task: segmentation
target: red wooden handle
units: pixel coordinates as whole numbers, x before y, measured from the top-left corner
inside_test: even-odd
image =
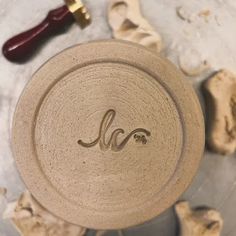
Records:
[[[67,6],[63,6],[59,8],[51,11],[50,11],[45,19],[40,24],[33,28],[14,37],[8,40],[3,46],[2,51],[5,57],[9,60],[13,62],[21,62],[27,60],[31,56],[32,56],[35,51],[35,49],[39,46],[41,42],[50,36],[62,32],[60,31],[75,21],[72,13],[68,10]]]

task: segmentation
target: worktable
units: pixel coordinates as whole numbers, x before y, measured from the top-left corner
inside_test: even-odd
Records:
[[[0,187],[6,187],[8,191],[7,196],[7,201],[13,201],[26,189],[16,169],[10,147],[11,125],[12,118],[15,106],[20,95],[25,85],[30,79],[32,74],[46,61],[51,57],[66,48],[76,44],[92,40],[112,38],[112,34],[107,22],[107,0],[87,0],[85,2],[91,12],[93,21],[91,25],[82,31],[78,26],[74,25],[65,33],[51,39],[42,47],[30,61],[24,64],[14,64],[9,62],[0,54]],[[236,236],[236,212],[235,208],[236,204],[236,162],[235,155],[230,157],[218,155],[206,150],[203,157],[198,173],[190,187],[183,195],[180,199],[189,200],[192,206],[197,206],[206,205],[215,208],[220,211],[224,219],[224,223],[223,236]],[[15,0],[0,0],[0,46],[10,37],[17,33],[27,29],[33,26],[42,20],[49,10],[61,5],[61,0],[48,1],[44,0],[39,1],[35,0],[28,1],[24,0],[19,1]],[[176,16],[175,7],[185,2],[194,2],[187,0],[176,1],[152,0],[142,0],[141,2],[143,13],[163,37],[165,48],[164,54],[177,65],[177,52],[172,47],[172,40],[177,32],[174,25],[172,25],[171,20],[176,21]],[[173,209],[169,209],[151,222],[122,231],[125,236],[139,236],[143,235],[148,236],[175,236],[178,227],[175,215]],[[0,217],[0,236],[14,236],[18,235],[16,231],[11,225],[9,221],[4,220]],[[194,78],[188,78],[195,88],[198,94],[204,111],[205,109],[200,84],[207,77],[207,73]],[[0,213],[1,215],[6,204],[4,201],[0,204]],[[165,17],[165,9],[169,9],[168,15],[173,17]],[[236,61],[233,60],[230,66],[236,68]],[[236,54],[235,48],[228,48],[230,52]],[[118,235],[117,232],[111,232],[106,235]],[[87,234],[94,235],[93,230]],[[226,58],[221,58],[223,64]]]

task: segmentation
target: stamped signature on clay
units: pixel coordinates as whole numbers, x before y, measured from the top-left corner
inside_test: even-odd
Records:
[[[109,138],[106,138],[106,134],[116,116],[116,111],[112,109],[111,109],[107,111],[103,117],[100,125],[98,137],[92,142],[91,143],[87,143],[81,140],[82,139],[78,140],[78,144],[86,148],[95,147],[98,143],[99,145],[101,150],[104,151],[111,149],[112,151],[116,152],[120,151],[125,147],[129,140],[133,137],[136,142],[144,145],[148,142],[147,137],[151,135],[151,133],[147,130],[143,128],[138,128],[129,133],[120,143],[117,142],[117,138],[119,134],[124,134],[125,132],[123,129],[119,128],[114,130],[111,134]]]

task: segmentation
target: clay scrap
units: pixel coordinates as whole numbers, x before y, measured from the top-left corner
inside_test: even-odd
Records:
[[[180,225],[180,236],[220,236],[221,231],[223,226],[223,221],[221,216],[219,212],[213,209],[205,208],[207,207],[201,208],[191,209],[191,208],[188,202],[184,201],[176,204],[175,207],[176,214],[177,214]]]
[[[211,14],[211,11],[208,9],[207,9],[200,11],[198,14],[198,16],[203,18],[207,24],[209,21],[209,19],[208,19]]]
[[[179,56],[179,66],[183,73],[188,76],[197,76],[206,71],[210,68],[210,64],[206,59],[202,59],[202,56],[195,50],[188,50],[184,52]]]
[[[7,208],[3,215],[4,219],[11,219],[16,228],[22,236],[85,236],[86,228],[70,224],[58,218],[50,213],[45,209],[41,206],[39,204],[27,190],[26,192],[21,195],[19,199],[15,202],[8,204]]]
[[[178,17],[182,20],[186,21],[189,23],[193,23],[193,22],[198,20],[202,18],[205,22],[206,23],[210,22],[209,21],[209,17],[210,17],[212,13],[210,9],[205,8],[198,11],[196,10],[198,9],[197,4],[185,4],[187,5],[180,6],[176,8],[176,13]]]
[[[204,87],[206,91],[207,106],[209,115],[208,120],[209,125],[208,136],[208,143],[211,149],[216,152],[222,154],[231,154],[235,152],[236,148],[236,75],[231,72],[227,70],[223,69],[215,74],[208,80],[204,83]]]
[[[162,48],[162,41],[161,37],[149,23],[142,15],[140,9],[139,0],[111,0],[109,5],[108,12],[108,20],[111,27],[113,31],[113,38],[126,40],[138,43],[143,45],[157,52],[160,52]]]
[[[5,196],[7,192],[7,189],[2,187],[0,187],[0,197],[3,196]]]
[[[176,8],[176,12],[178,17],[183,20],[188,22],[189,23],[193,22],[196,16],[190,11],[186,10],[184,6],[180,6]]]
[[[7,189],[5,188],[0,187],[0,212],[4,211],[2,210],[5,209],[6,205],[6,201],[7,203],[6,199]],[[0,215],[0,220],[1,218],[1,213]]]

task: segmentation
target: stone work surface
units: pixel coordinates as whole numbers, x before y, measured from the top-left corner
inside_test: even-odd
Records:
[[[236,34],[236,17],[235,13],[236,3],[232,0],[209,0],[205,1],[183,0],[178,1],[166,0],[141,0],[141,8],[143,14],[162,37],[164,47],[161,53],[179,67],[180,62],[187,61],[183,58],[186,54],[195,56],[189,59],[189,66],[185,62],[185,67],[194,68],[204,61],[209,62],[209,69],[199,74],[188,78],[198,93],[204,109],[203,99],[200,90],[200,84],[215,71],[224,68],[234,71],[236,67],[236,46],[235,42]],[[86,41],[111,38],[112,34],[107,21],[107,0],[87,0],[86,3],[91,12],[93,19],[91,26],[82,31],[75,24],[66,33],[49,40],[36,54],[30,61],[24,64],[11,64],[0,54],[0,186],[8,189],[6,198],[0,198],[0,214],[5,208],[7,201],[13,201],[26,189],[20,178],[15,166],[10,147],[10,134],[12,115],[21,92],[33,73],[48,59],[65,48]],[[206,151],[199,171],[190,188],[181,198],[187,200],[194,206],[207,205],[220,211],[224,220],[223,235],[234,236],[236,232],[234,207],[236,203],[236,159],[225,157]],[[0,0],[0,27],[2,31],[0,35],[0,46],[4,43],[6,39],[23,30],[33,26],[40,21],[49,10],[60,5],[63,1],[58,0],[50,1],[44,0],[38,1],[34,0],[30,1],[25,0],[17,1]],[[176,219],[172,208],[157,218],[146,224],[122,231],[125,236],[134,235],[155,235],[172,236],[176,235]],[[14,236],[18,235],[9,222],[0,218],[0,236]],[[106,235],[117,235],[115,231]]]

